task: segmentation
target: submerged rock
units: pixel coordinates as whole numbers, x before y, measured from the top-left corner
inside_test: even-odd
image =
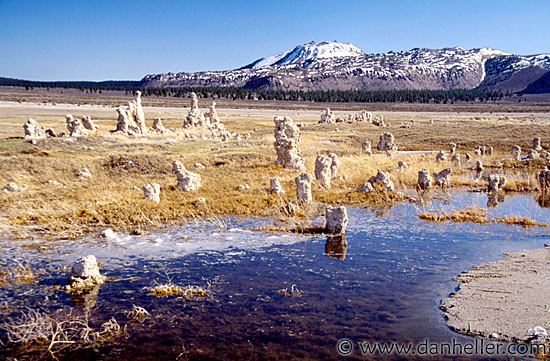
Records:
[[[428,169],[422,169],[418,171],[418,176],[417,185],[419,189],[424,190],[431,188],[432,184],[432,178]]]
[[[451,168],[447,168],[439,172],[434,172],[433,175],[435,184],[442,187],[449,187],[451,186],[450,177],[451,172],[452,174],[452,170]]]

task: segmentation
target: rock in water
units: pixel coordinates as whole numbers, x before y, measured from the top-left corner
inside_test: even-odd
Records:
[[[96,258],[94,255],[89,255],[78,259],[72,266],[68,285],[66,286],[66,290],[71,291],[75,291],[85,289],[89,289],[104,283],[106,279],[106,277],[100,274]]]
[[[440,186],[443,187],[449,187],[451,186],[450,177],[452,170],[451,168],[447,168],[439,172],[434,172],[433,175],[435,184]]]
[[[327,233],[334,234],[344,233],[348,223],[349,219],[348,219],[346,207],[342,206],[332,206],[328,205],[325,212],[326,222],[326,226],[325,228]]]
[[[422,169],[418,171],[418,177],[417,184],[419,189],[424,190],[431,188],[432,184],[432,178],[429,173],[429,169]]]

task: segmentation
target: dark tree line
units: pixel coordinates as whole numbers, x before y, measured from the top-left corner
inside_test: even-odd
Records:
[[[18,86],[32,89],[36,87],[45,88],[67,88],[77,89],[83,92],[100,93],[105,90],[122,91],[134,94],[138,89],[146,96],[169,97],[189,97],[190,92],[195,92],[201,98],[212,98],[262,100],[324,102],[335,102],[392,103],[398,102],[415,103],[441,103],[497,101],[503,98],[512,96],[509,92],[505,92],[478,88],[472,89],[444,90],[337,90],[319,91],[250,89],[230,87],[171,87],[157,88],[143,87],[139,81],[104,81],[100,82],[82,81],[66,81],[48,82],[32,81],[4,78],[0,78],[0,86]]]

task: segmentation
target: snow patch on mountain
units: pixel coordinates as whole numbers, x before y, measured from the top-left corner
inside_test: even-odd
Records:
[[[303,45],[296,46],[293,50],[280,53],[274,56],[263,58],[253,63],[252,68],[256,69],[268,66],[279,65],[285,65],[296,64],[313,61],[317,59],[338,58],[361,56],[366,54],[362,50],[349,43],[342,43],[337,41],[317,43],[313,41]]]

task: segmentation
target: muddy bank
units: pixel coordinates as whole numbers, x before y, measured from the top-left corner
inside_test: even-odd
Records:
[[[453,279],[459,283],[459,290],[450,294],[449,298],[444,299],[441,306],[449,326],[457,332],[472,336],[477,336],[507,341],[526,341],[534,336],[533,330],[537,325],[549,330],[550,324],[550,314],[548,292],[550,288],[550,248],[504,253],[502,260],[480,264],[473,267]]]

